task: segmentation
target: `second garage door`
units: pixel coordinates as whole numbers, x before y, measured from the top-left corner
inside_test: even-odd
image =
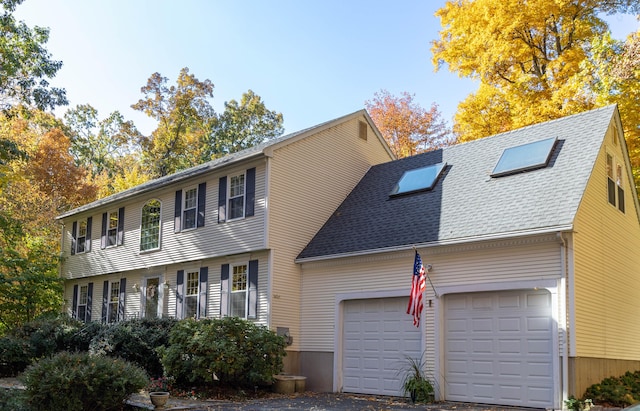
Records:
[[[421,358],[421,340],[420,329],[413,326],[412,317],[406,314],[408,297],[388,298],[353,300],[344,301],[343,363],[343,392],[349,392],[401,396],[401,381],[403,376],[399,373],[406,356]]]
[[[497,292],[456,294],[445,296],[445,328],[444,332],[446,400],[544,408],[553,407],[553,359],[551,297],[546,290],[512,290]]]

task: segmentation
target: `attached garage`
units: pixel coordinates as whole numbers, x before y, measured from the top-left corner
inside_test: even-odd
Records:
[[[398,396],[402,395],[401,384],[403,376],[400,372],[406,357],[420,358],[422,352],[420,329],[413,326],[412,317],[406,314],[408,301],[407,297],[353,300],[344,301],[343,313],[344,317],[343,348],[343,384],[342,391],[347,392]]]
[[[455,294],[445,296],[444,307],[444,352],[445,400],[544,408],[553,407],[553,326],[551,296],[547,290],[511,290],[507,291]]]

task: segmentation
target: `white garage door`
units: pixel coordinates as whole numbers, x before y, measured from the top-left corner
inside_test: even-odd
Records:
[[[420,359],[421,351],[421,338],[419,329],[412,325],[412,317],[406,313],[408,297],[350,300],[344,303],[343,364],[343,391],[347,392],[402,396],[401,381],[403,376],[399,373],[406,355]]]
[[[446,400],[543,408],[553,407],[553,385],[551,296],[548,292],[541,290],[518,290],[500,292],[457,294],[445,296],[445,374]]]

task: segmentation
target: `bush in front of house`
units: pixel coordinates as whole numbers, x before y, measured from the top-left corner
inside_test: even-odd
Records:
[[[0,339],[0,377],[12,377],[17,375],[25,369],[31,362],[33,357],[33,353],[31,345],[28,341],[10,336],[5,336]]]
[[[93,356],[86,353],[74,353],[62,352],[52,357],[43,359],[28,367],[22,377],[26,387],[24,398],[30,408],[41,411],[56,411],[60,410],[73,411],[91,410],[96,411],[117,410],[121,409],[127,397],[145,387],[149,382],[146,372],[141,368],[121,359],[101,356]]]
[[[145,369],[150,376],[155,378],[163,375],[163,368],[156,348],[168,344],[169,335],[170,331],[178,321],[174,319],[164,318],[157,318],[153,319],[134,319],[103,326],[102,330],[93,338],[89,346],[89,352],[93,354],[119,357],[135,364]]]
[[[285,343],[284,339],[265,327],[256,325],[252,322],[234,317],[227,317],[220,319],[204,319],[197,321],[190,319],[179,322],[170,332],[168,347],[161,347],[162,363],[168,376],[174,377],[177,385],[191,385],[210,384],[216,382],[233,386],[254,386],[272,383],[273,375],[282,372]]]
[[[640,402],[640,370],[633,372],[627,372],[623,375],[618,377],[610,377],[606,378],[599,383],[591,386],[586,390],[583,398],[591,399],[594,404],[605,404],[617,407],[624,407],[635,403]]]

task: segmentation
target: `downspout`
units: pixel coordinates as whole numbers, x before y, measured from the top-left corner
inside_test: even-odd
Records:
[[[560,287],[562,298],[560,306],[560,316],[565,324],[561,327],[563,344],[562,353],[562,402],[560,408],[563,409],[563,405],[569,397],[568,391],[569,385],[569,371],[568,348],[569,342],[568,333],[569,335],[567,311],[568,297],[567,289],[568,279],[568,249],[566,241],[564,237],[564,233],[560,232],[558,234],[561,244],[561,274]]]

